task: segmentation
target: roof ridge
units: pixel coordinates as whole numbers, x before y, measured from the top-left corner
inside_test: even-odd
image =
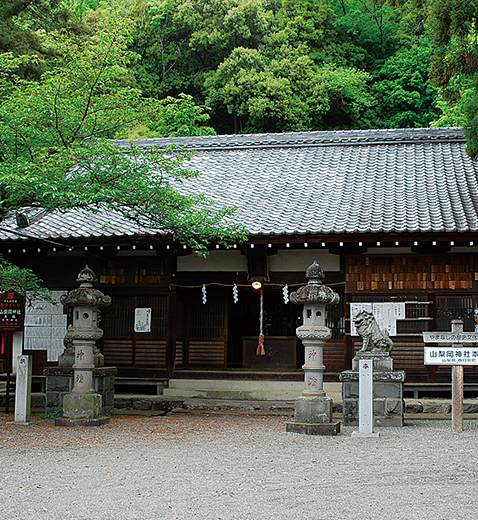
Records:
[[[296,147],[347,145],[363,145],[393,143],[428,142],[465,141],[461,127],[440,127],[438,128],[384,129],[372,130],[345,130],[250,134],[241,134],[206,136],[176,137],[127,140],[118,140],[117,144],[121,147],[127,147],[131,142],[141,148],[148,147],[157,147],[162,148],[172,144],[180,145],[193,150],[249,148]]]

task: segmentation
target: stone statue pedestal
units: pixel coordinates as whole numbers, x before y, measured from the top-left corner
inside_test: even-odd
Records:
[[[51,414],[58,410],[62,411],[64,398],[71,393],[74,383],[74,369],[71,367],[45,367],[43,372],[46,377],[46,414]],[[93,370],[93,388],[95,394],[101,394],[102,400],[103,414],[106,416],[112,416],[114,412],[114,400],[115,378],[117,371],[117,367],[98,367]]]
[[[386,426],[399,427],[404,426],[404,411],[403,388],[406,375],[404,371],[393,371],[393,361],[388,352],[358,352],[352,361],[352,370],[340,373],[340,380],[342,384],[343,408],[343,421],[345,426],[359,426],[358,406],[359,398],[359,373],[358,368],[360,359],[369,359],[373,364],[373,406],[374,426],[382,427]]]

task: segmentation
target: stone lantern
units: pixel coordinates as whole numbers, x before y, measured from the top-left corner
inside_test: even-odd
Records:
[[[305,351],[305,362],[302,368],[305,374],[304,389],[301,396],[296,399],[294,421],[287,424],[287,431],[301,433],[325,435],[336,435],[340,430],[340,423],[332,423],[333,399],[326,396],[323,386],[323,373],[325,369],[323,362],[323,348],[327,340],[331,338],[332,332],[326,325],[327,311],[325,306],[338,304],[341,297],[329,287],[322,284],[325,275],[320,265],[315,261],[306,270],[307,285],[301,287],[290,295],[291,302],[298,304],[303,304],[303,324],[296,329],[296,336],[302,341]]]
[[[87,266],[78,274],[77,281],[80,287],[61,297],[61,303],[73,309],[73,324],[67,329],[67,339],[72,341],[75,350],[73,367],[74,371],[73,387],[70,393],[63,397],[63,417],[57,420],[58,425],[95,425],[108,423],[109,418],[103,417],[102,396],[95,392],[93,385],[94,355],[95,341],[102,337],[103,332],[98,326],[98,307],[109,306],[112,298],[106,295],[92,286],[97,280],[95,273]]]

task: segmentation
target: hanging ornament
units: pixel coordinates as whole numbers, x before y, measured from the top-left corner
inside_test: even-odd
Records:
[[[263,322],[264,321],[263,316],[263,289],[261,286],[260,293],[260,315],[259,320],[260,322],[259,341],[258,347],[255,355],[262,356],[266,354],[264,346]]]
[[[207,295],[206,286],[207,285],[203,284],[202,289],[202,303],[205,304],[207,303]]]
[[[263,342],[264,341],[264,337],[261,333],[261,335],[259,335],[259,344],[256,353],[256,355],[261,356],[266,355],[265,350]]]
[[[233,300],[236,305],[238,302],[238,291],[237,284],[234,284],[233,287]]]
[[[283,291],[283,296],[284,302],[286,305],[289,301],[289,296],[288,287],[287,283],[283,288],[282,293]]]

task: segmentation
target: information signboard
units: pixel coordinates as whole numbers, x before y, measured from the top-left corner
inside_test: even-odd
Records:
[[[424,365],[463,365],[467,366],[474,365],[478,365],[478,348],[456,347],[446,346],[448,347],[424,347]]]
[[[449,343],[445,346],[424,347],[424,364],[443,365],[447,364],[452,366],[452,420],[453,430],[459,432],[463,431],[463,408],[464,386],[464,366],[478,365],[478,347],[463,345],[466,343],[476,343],[478,340],[478,333],[474,332],[463,332],[463,320],[452,320],[452,332],[446,332],[437,331],[433,332],[423,332],[423,341],[426,343]]]
[[[151,308],[135,308],[135,313],[134,332],[151,332],[151,312],[152,312]]]
[[[397,320],[405,319],[405,302],[387,302],[383,303],[361,302],[354,302],[350,304],[350,315],[352,316],[359,311],[364,310],[372,312],[381,330],[385,328],[390,336],[397,336]],[[351,320],[351,336],[359,336],[354,323],[353,320]]]
[[[8,291],[0,294],[0,330],[16,331],[23,329],[25,312],[24,297],[15,291]]]
[[[458,332],[423,332],[423,339],[425,343],[429,342],[430,343],[478,343],[478,332],[464,332],[460,331]]]

